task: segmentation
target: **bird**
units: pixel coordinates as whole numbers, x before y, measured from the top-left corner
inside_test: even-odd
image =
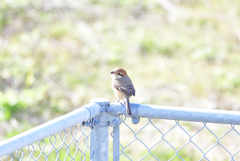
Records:
[[[111,71],[112,85],[113,90],[118,100],[118,102],[122,102],[123,101],[125,103],[127,115],[130,116],[131,114],[131,110],[129,102],[129,98],[132,96],[135,96],[135,89],[131,79],[130,78],[127,73],[123,68],[117,67]]]

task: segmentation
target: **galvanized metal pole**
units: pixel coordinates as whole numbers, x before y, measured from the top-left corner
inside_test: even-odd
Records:
[[[113,127],[113,161],[119,161],[119,146],[120,148],[119,143],[119,138],[120,140],[119,135],[119,128],[120,124],[119,124],[115,127]]]
[[[109,144],[109,135],[108,131],[109,125],[108,115],[106,111],[108,110],[106,110],[110,104],[110,101],[106,99],[101,98],[97,99],[94,99],[90,102],[93,102],[100,105],[101,106],[101,110],[102,112],[98,117],[94,118],[93,123],[93,129],[91,135],[91,139],[90,156],[90,160],[93,161],[108,161],[108,154],[109,148],[108,150]]]

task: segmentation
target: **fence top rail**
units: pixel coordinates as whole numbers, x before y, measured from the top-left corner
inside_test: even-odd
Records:
[[[91,119],[100,114],[101,105],[94,103],[90,103],[80,108],[69,113],[52,120],[41,125],[33,128],[27,131],[15,136],[0,142],[0,157],[11,153],[35,142],[45,138],[65,129],[87,120]]]
[[[210,123],[229,124],[240,125],[240,112],[236,111],[213,110],[206,109],[192,108],[179,107],[169,106],[149,105],[145,105],[141,104],[131,103],[132,117],[138,117],[153,118],[160,119],[179,120],[186,121],[203,122]],[[112,114],[117,114],[125,113],[125,107],[119,103],[115,103],[108,107],[112,110]]]
[[[65,129],[73,126],[84,121],[91,119],[97,116],[102,112],[101,107],[107,108],[103,111],[108,112],[113,115],[125,114],[126,110],[125,106],[119,103],[114,103],[109,106],[109,101],[105,99],[93,99],[92,102],[74,111],[43,124],[32,129],[15,136],[4,141],[0,142],[0,157],[11,153],[35,142],[45,138]],[[236,111],[210,110],[205,109],[189,108],[177,107],[169,106],[147,105],[140,104],[134,103],[130,103],[133,118],[139,117],[163,119],[189,121],[227,124],[240,125],[240,112]]]

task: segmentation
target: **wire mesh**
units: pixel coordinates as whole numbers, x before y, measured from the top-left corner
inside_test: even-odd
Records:
[[[204,161],[209,160],[216,160],[220,161],[231,160],[231,161],[240,160],[240,129],[239,125],[229,125],[200,122],[194,122],[165,120],[146,118],[141,118],[140,123],[136,125],[132,124],[130,119],[121,118],[120,133],[120,155],[119,153],[120,160],[145,160],[149,161],[158,160],[171,160],[175,161],[184,160],[189,160],[193,161],[198,160]]]
[[[101,147],[103,145],[98,139],[95,145],[102,148],[108,148],[110,156],[108,160],[118,160],[119,157],[121,161],[134,160],[145,160],[149,161],[158,160],[167,160],[176,161],[185,160],[198,161],[196,160],[205,161],[214,160],[223,161],[228,160],[235,161],[240,160],[240,125],[226,124],[221,124],[202,122],[197,122],[161,119],[141,118],[139,124],[133,124],[131,119],[123,115],[119,115],[120,123],[117,118],[113,119],[120,125],[114,126],[111,134],[114,142],[113,147]],[[1,158],[0,161],[13,161],[17,160],[24,161],[26,160],[31,161],[53,160],[60,161],[90,160],[90,148],[95,149],[90,146],[90,139],[94,134],[91,129],[95,127],[92,119],[84,123],[77,124],[67,129],[61,131],[18,150]]]
[[[86,158],[90,158],[90,140],[91,128],[81,123],[73,126],[70,128],[59,132],[41,140],[16,151],[16,152],[9,154],[8,155],[1,158],[0,159],[2,161],[13,161],[17,160],[22,161],[28,160],[29,161],[55,160],[58,161],[67,160],[71,161],[78,160],[84,161],[89,159]]]

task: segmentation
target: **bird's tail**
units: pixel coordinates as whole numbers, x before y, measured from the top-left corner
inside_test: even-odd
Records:
[[[127,101],[125,101],[126,103],[126,111],[128,116],[132,115],[131,114],[131,110],[129,100],[129,98],[124,99]]]

